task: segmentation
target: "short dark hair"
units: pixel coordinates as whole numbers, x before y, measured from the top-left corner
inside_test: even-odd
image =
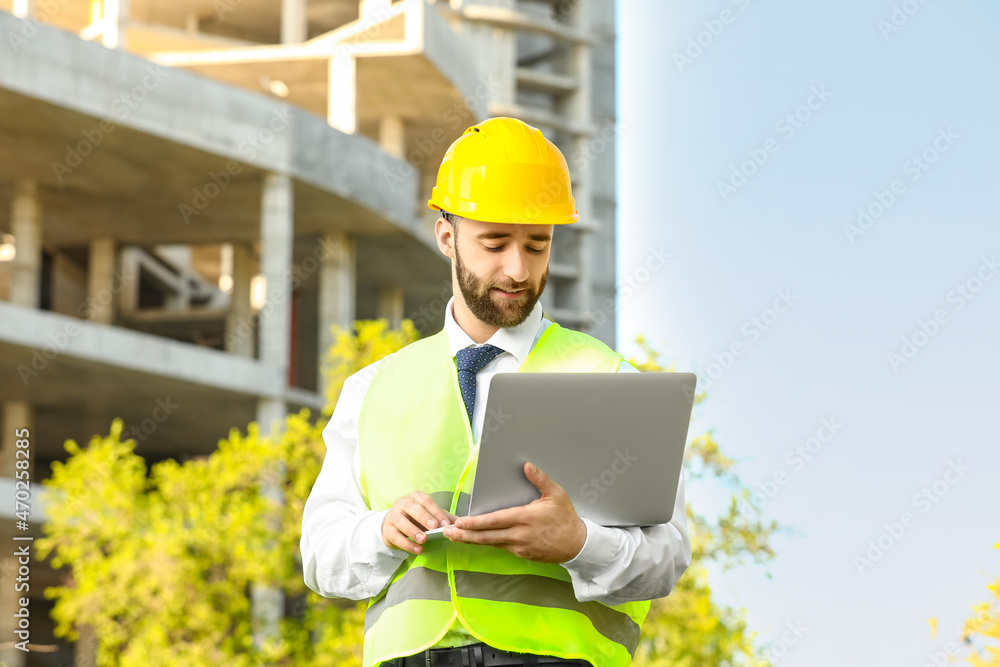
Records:
[[[442,210],[441,213],[442,217],[448,222],[449,222],[451,226],[456,239],[457,239],[457,218],[459,217],[446,211]]]

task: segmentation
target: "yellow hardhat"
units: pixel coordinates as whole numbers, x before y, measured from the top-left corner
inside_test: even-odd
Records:
[[[427,203],[429,208],[484,222],[532,224],[567,224],[577,222],[579,217],[571,191],[570,175],[566,160],[558,148],[537,129],[515,118],[499,117],[488,119],[467,129],[447,150],[438,171],[436,184]]]

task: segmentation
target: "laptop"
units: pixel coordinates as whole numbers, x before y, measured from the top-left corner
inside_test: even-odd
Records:
[[[529,503],[540,497],[540,493],[524,476],[523,463],[531,461],[565,490],[579,515],[605,526],[640,526],[666,523],[672,517],[680,479],[697,378],[693,373],[625,373],[496,373],[491,380],[469,508],[457,507],[459,515],[477,515]],[[444,538],[442,527],[426,531],[428,540]]]

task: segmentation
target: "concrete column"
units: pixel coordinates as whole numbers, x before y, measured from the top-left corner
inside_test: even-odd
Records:
[[[260,340],[260,360],[265,364],[279,370],[282,382],[286,384],[289,368],[291,324],[290,285],[288,278],[291,274],[293,234],[293,186],[289,176],[269,172],[264,178],[262,192],[260,238],[261,242],[260,269],[266,284],[265,302],[259,314],[258,324]]]
[[[111,238],[103,238],[91,242],[90,246],[88,278],[88,295],[90,320],[105,324],[113,324],[115,320],[116,300],[114,289],[114,280],[116,268],[116,247],[115,240]]]
[[[388,320],[390,328],[398,328],[401,324],[404,314],[404,291],[401,286],[389,285],[385,285],[380,288],[378,302],[377,317]]]
[[[260,240],[261,250],[260,267],[266,283],[266,297],[258,319],[261,362],[277,370],[283,389],[288,383],[291,314],[289,277],[291,269],[293,248],[293,184],[288,176],[269,172],[263,179],[262,190]],[[279,624],[283,614],[283,595],[280,588],[270,586],[265,582],[255,582],[251,588],[253,637],[255,646],[260,647],[279,637]],[[275,535],[281,530],[282,492],[285,473],[283,465],[277,465],[263,472],[261,494],[271,502],[266,523]],[[268,397],[258,400],[257,420],[262,436],[279,437],[287,407],[281,398]]]
[[[348,134],[353,134],[357,128],[356,109],[356,63],[351,54],[339,48],[330,60],[328,71],[329,76],[328,99],[328,122],[330,126]]]
[[[78,639],[74,644],[74,667],[94,667],[97,663],[97,649],[99,641],[94,628],[92,624],[81,624],[79,628],[79,635]]]
[[[118,306],[120,312],[127,313],[134,312],[139,309],[139,289],[140,255],[143,251],[133,247],[125,247],[120,249],[118,259],[121,275],[122,289],[119,297]]]
[[[577,88],[567,101],[566,113],[575,125],[586,128],[592,123],[591,106],[591,53],[589,43],[576,43],[572,48],[570,56],[572,72],[577,81]],[[576,301],[578,309],[589,314],[591,309],[593,250],[593,233],[580,228],[579,250],[579,274],[576,284]],[[586,225],[594,224],[593,209],[592,172],[590,160],[575,160],[573,177],[576,182],[573,193],[580,215],[580,221]],[[586,34],[590,32],[588,0],[579,0],[570,16],[570,24],[576,30]],[[588,155],[587,146],[590,138],[586,135],[576,135],[571,146],[572,155]],[[591,328],[588,324],[582,327],[586,331]]]
[[[517,58],[517,28],[502,27],[491,23],[462,21],[462,31],[466,37],[466,43],[469,47],[468,54],[478,66],[476,70],[489,73],[488,77],[484,74],[480,79],[475,92],[479,108],[489,116],[488,110],[491,105],[511,106],[517,104],[517,82],[516,78]],[[510,10],[518,9],[516,0],[477,0],[475,4]],[[480,87],[485,89],[485,93],[481,92]]]
[[[378,133],[380,146],[387,152],[397,158],[404,159],[406,150],[405,143],[405,136],[403,122],[401,117],[397,115],[391,115],[389,116],[382,116],[379,120],[379,124]]]
[[[13,7],[13,14],[20,18],[33,18],[35,13],[37,4],[36,0],[14,0]]]
[[[259,649],[269,642],[280,640],[279,622],[283,616],[284,596],[279,587],[268,586],[266,582],[253,582],[251,586],[251,608],[253,639],[255,647]],[[273,535],[278,535],[281,530],[281,517],[284,500],[283,489],[286,477],[286,466],[278,461],[277,464],[261,471],[262,479],[260,493],[269,505],[266,520],[266,524]],[[258,401],[256,420],[262,437],[279,438],[283,431],[284,418],[287,413],[287,406],[279,399],[263,398]],[[273,548],[277,548],[276,540]]]
[[[16,435],[16,431],[22,429],[28,429],[30,437],[29,457],[25,460],[29,461],[29,475],[33,480],[34,461],[39,444],[34,432],[34,412],[31,404],[25,401],[8,401],[2,404],[2,422],[3,432],[0,438],[0,477],[15,478],[17,455],[16,441],[21,437]]]
[[[232,266],[231,270],[232,286],[230,292],[228,312],[226,316],[224,337],[226,349],[229,353],[250,358],[254,356],[254,329],[252,325],[251,282],[253,275],[253,265],[252,248],[247,244],[237,243],[232,245]]]
[[[318,344],[318,356],[320,360],[318,371],[317,386],[321,395],[325,395],[328,387],[325,377],[320,369],[328,351],[335,341],[331,329],[334,324],[348,330],[352,327],[355,316],[355,291],[356,287],[355,266],[355,246],[353,238],[347,233],[328,233],[321,241],[324,247],[322,264],[320,268],[318,290],[318,317],[319,321]]]
[[[127,46],[126,39],[126,33],[129,16],[129,0],[103,0],[104,6],[102,42],[107,48],[124,50]]]
[[[307,0],[281,0],[281,44],[294,44],[306,41],[308,33],[307,10]]]
[[[40,203],[36,181],[31,180],[20,180],[15,183],[13,200],[11,207],[11,231],[15,239],[15,255],[11,263],[10,302],[28,307],[38,308],[40,299],[41,257],[42,251]]]

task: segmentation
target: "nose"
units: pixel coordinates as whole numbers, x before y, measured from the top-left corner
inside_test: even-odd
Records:
[[[511,244],[511,247],[506,254],[503,270],[505,275],[518,284],[525,282],[528,278],[529,274],[525,253],[525,249],[519,245]]]

